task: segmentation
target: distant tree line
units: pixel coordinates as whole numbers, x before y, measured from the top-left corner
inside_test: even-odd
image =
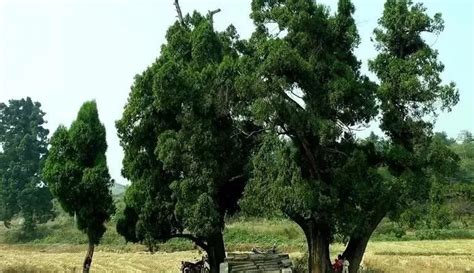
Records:
[[[41,172],[47,153],[49,132],[44,126],[46,122],[44,118],[45,113],[41,109],[41,104],[33,101],[29,98],[17,100],[10,100],[8,104],[0,103],[0,219],[6,227],[10,226],[11,219],[20,214],[24,220],[23,227],[26,234],[33,231],[38,223],[44,223],[55,217],[52,201],[53,197],[41,177]]]
[[[430,189],[429,196],[427,199],[412,204],[411,208],[402,213],[399,218],[395,219],[401,224],[409,228],[419,228],[438,229],[447,228],[452,222],[460,222],[466,229],[474,215],[474,140],[470,131],[461,131],[457,139],[452,138],[448,138],[444,132],[436,133],[434,137],[448,146],[459,158],[459,167],[453,175],[444,179],[435,179]]]

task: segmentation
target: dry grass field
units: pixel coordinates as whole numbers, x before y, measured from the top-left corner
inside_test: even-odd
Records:
[[[408,273],[413,272],[427,273],[474,272],[474,240],[449,240],[445,241],[417,241],[395,242],[374,242],[369,244],[363,263],[365,268],[370,268],[372,272]]]
[[[363,263],[368,272],[383,272],[404,273],[419,272],[428,273],[437,272],[441,273],[454,272],[474,272],[474,240],[451,240],[447,241],[421,241],[399,242],[376,242],[370,243]],[[80,272],[83,256],[85,252],[85,246],[71,245],[0,245],[0,272],[22,272],[26,273],[35,272]],[[169,253],[156,253],[152,255],[143,251],[139,248],[129,248],[125,251],[118,251],[106,246],[99,247],[95,253],[92,272],[179,272],[180,260],[191,260],[201,255],[196,251],[188,251]],[[335,244],[332,248],[332,252],[335,256],[343,247]],[[298,253],[293,253],[292,256],[298,256]]]
[[[81,266],[85,252],[86,246],[49,245],[44,247],[38,246],[5,245],[0,245],[0,272],[23,272],[27,273],[40,272],[82,272]],[[99,247],[95,253],[91,272],[179,272],[180,260],[187,260],[199,257],[196,251],[151,254],[139,251],[125,252],[120,253]]]

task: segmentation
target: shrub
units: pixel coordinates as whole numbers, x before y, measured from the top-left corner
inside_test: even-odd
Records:
[[[308,253],[306,252],[303,256],[299,257],[293,259],[293,272],[296,273],[306,273],[308,270]]]

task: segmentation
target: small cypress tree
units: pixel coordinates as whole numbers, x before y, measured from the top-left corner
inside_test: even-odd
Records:
[[[92,101],[83,104],[76,119],[69,129],[63,126],[58,127],[51,140],[51,146],[44,170],[44,177],[48,184],[53,195],[57,198],[64,210],[72,216],[76,215],[78,229],[88,235],[89,248],[84,261],[83,271],[88,272],[92,262],[94,248],[99,242],[106,230],[104,223],[108,220],[115,209],[110,188],[113,183],[108,171],[105,153],[107,148],[105,128],[99,119],[96,103]]]

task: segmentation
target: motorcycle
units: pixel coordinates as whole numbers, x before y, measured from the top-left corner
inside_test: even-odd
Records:
[[[184,273],[208,273],[210,272],[210,268],[207,256],[203,256],[201,260],[194,262],[182,261],[181,272]]]

